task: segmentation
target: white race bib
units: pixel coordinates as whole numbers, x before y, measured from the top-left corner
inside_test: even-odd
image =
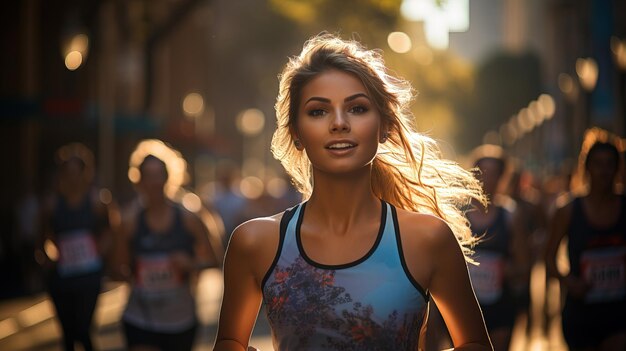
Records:
[[[91,272],[93,272],[101,268],[101,259],[97,251],[96,244],[93,235],[87,230],[81,229],[68,232],[60,233],[58,242],[59,254],[58,268],[60,275],[67,276]]]
[[[591,285],[591,289],[588,292],[585,298],[585,302],[609,302],[623,299],[626,295],[626,247],[622,246],[599,248],[584,251],[581,257],[581,275],[585,281]]]
[[[160,254],[156,255],[142,255],[137,258],[137,286],[142,292],[150,294],[152,293],[157,294],[163,293],[177,289],[182,286],[183,279],[178,271],[174,267],[168,254]]]
[[[476,259],[480,264],[478,266],[470,264],[469,269],[471,279],[474,290],[478,299],[481,304],[492,304],[500,298],[503,290],[504,270],[504,261],[501,254],[477,250]]]

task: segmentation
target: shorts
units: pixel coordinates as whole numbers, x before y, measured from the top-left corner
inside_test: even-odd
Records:
[[[129,349],[138,345],[150,346],[165,351],[192,350],[195,339],[197,324],[195,324],[190,328],[184,331],[171,333],[150,331],[133,325],[123,320],[123,325],[127,346]]]
[[[562,312],[562,321],[564,338],[570,349],[581,349],[599,346],[607,338],[618,333],[626,331],[626,302],[607,303],[597,304],[587,304],[568,299],[566,302]]]

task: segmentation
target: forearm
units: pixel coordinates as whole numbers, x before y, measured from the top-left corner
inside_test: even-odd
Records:
[[[470,343],[457,347],[456,347],[451,350],[468,351],[493,351],[493,348],[490,342],[482,343],[477,342],[475,343]]]
[[[546,270],[547,276],[550,277],[557,278],[558,280],[562,280],[565,278],[564,276],[559,270],[557,266],[556,257],[556,250],[549,248],[545,256],[545,260]]]
[[[214,351],[247,351],[247,347],[241,343],[233,339],[218,339],[215,343],[213,350]]]

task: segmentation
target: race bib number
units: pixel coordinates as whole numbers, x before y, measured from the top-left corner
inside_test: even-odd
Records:
[[[581,259],[581,274],[584,280],[590,284],[591,288],[586,295],[585,300],[590,303],[597,302],[609,302],[623,299],[626,295],[626,247],[621,246],[619,247],[613,247],[593,249],[583,252]]]
[[[182,285],[182,280],[181,276],[175,268],[170,260],[169,255],[164,254],[162,255],[140,256],[137,261],[137,287],[147,293],[161,293],[174,290],[178,288]]]
[[[63,276],[67,276],[85,273],[93,272],[101,268],[101,259],[97,251],[96,244],[92,234],[87,230],[76,230],[74,231],[61,233],[58,240],[59,256],[58,266],[59,274]]]
[[[497,301],[502,296],[504,273],[504,260],[500,254],[483,251],[477,251],[476,260],[480,263],[478,266],[469,264],[469,270],[472,284],[477,297],[480,303],[488,305]]]

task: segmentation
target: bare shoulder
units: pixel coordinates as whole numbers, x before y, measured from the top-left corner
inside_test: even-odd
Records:
[[[409,272],[416,281],[426,290],[430,290],[434,272],[441,266],[441,262],[447,261],[451,258],[463,262],[462,253],[458,242],[452,231],[445,221],[433,215],[412,212],[398,209],[398,220],[402,250]]]
[[[574,201],[579,197],[575,197],[568,193],[560,195],[556,198],[555,202],[555,206],[554,219],[559,220],[563,220],[568,219],[571,215],[572,210]]]
[[[418,245],[430,249],[453,244],[458,245],[457,241],[452,231],[445,221],[434,215],[419,213],[398,209],[398,220],[401,231],[401,239],[408,244]]]
[[[267,245],[267,244],[275,241],[277,243],[280,233],[279,233],[282,214],[278,214],[268,217],[261,217],[249,220],[241,224],[234,230],[229,243],[229,246],[236,246],[238,250],[252,251],[260,249]]]
[[[234,230],[229,242],[226,255],[226,266],[236,264],[246,264],[254,276],[259,286],[262,280],[277,254],[280,238],[280,225],[282,214],[278,214],[273,216],[256,218],[248,221],[240,225]]]

